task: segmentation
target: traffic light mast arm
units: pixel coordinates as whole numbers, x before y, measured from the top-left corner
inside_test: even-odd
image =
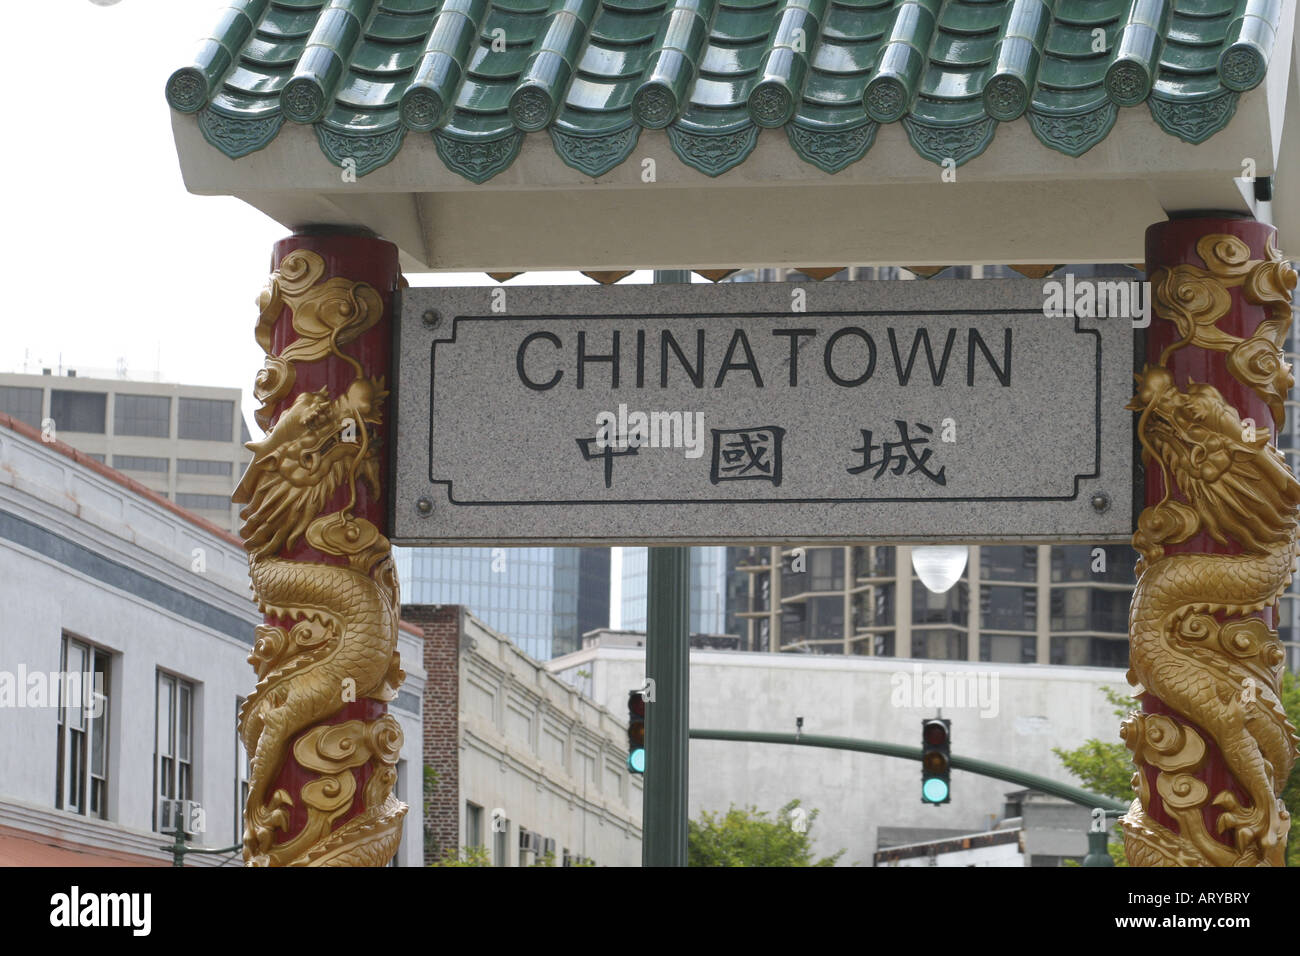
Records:
[[[922,757],[921,748],[847,737],[769,732],[693,729],[689,733],[690,739],[779,744],[846,750],[920,761]],[[1127,811],[1129,804],[1044,777],[988,761],[951,754],[950,764],[952,768],[1013,783],[1091,808],[1101,807],[1109,810]]]

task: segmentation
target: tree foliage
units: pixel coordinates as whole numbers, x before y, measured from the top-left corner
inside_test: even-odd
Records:
[[[1094,738],[1071,750],[1052,748],[1065,767],[1078,778],[1084,787],[1096,793],[1122,800],[1131,800],[1134,795],[1131,785],[1131,778],[1136,769],[1131,760],[1131,753],[1121,741],[1105,742]],[[1287,866],[1300,866],[1300,823],[1296,823],[1300,808],[1300,770],[1294,770],[1283,793],[1283,800],[1292,819],[1292,828],[1286,854]],[[1292,726],[1300,726],[1300,680],[1294,673],[1284,672],[1281,684],[1281,699]],[[1135,706],[1131,696],[1104,686],[1102,692],[1114,707],[1116,716],[1125,717]],[[1125,865],[1122,845],[1111,842],[1110,851],[1118,865]]]
[[[843,848],[831,856],[815,860],[810,837],[812,825],[819,811],[803,811],[797,798],[789,802],[773,815],[754,806],[742,807],[731,806],[725,814],[702,811],[699,820],[688,820],[688,865],[695,867],[766,867],[833,866],[844,853]]]

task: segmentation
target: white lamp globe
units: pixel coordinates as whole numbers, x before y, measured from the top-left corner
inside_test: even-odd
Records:
[[[911,555],[913,568],[917,576],[929,591],[939,594],[945,593],[960,579],[967,565],[969,550],[967,546],[945,546],[912,547]]]

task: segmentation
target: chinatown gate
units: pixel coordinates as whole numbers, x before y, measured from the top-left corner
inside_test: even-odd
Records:
[[[1294,379],[1284,354],[1297,276],[1280,249],[1300,243],[1300,100],[1293,0],[231,0],[193,59],[166,83],[180,163],[190,192],[240,197],[292,231],[275,246],[253,333],[267,356],[254,385],[263,437],[236,491],[262,625],[251,658],[258,681],[239,717],[252,762],[243,854],[250,865],[382,865],[393,856],[407,809],[392,794],[402,733],[386,709],[404,675],[395,652],[400,599],[389,544],[652,544],[648,671],[660,686],[647,717],[646,862],[684,865],[687,737],[686,548],[690,543],[1126,541],[1141,554],[1130,618],[1130,678],[1142,706],[1117,730],[1133,754],[1135,799],[1123,821],[1129,861],[1142,866],[1281,865],[1291,823],[1280,798],[1298,751],[1278,695],[1284,657],[1275,614],[1300,548],[1300,486],[1274,445]],[[582,270],[601,286],[407,289],[402,272],[485,271],[500,281],[533,270]],[[845,265],[902,266],[920,277],[960,264],[1011,264],[1024,281],[817,283]],[[633,269],[654,268],[664,283],[770,265],[800,268],[813,282],[610,287]],[[1117,315],[1061,264],[1135,263],[1147,276]],[[637,412],[666,414],[689,450],[665,456],[634,422]]]

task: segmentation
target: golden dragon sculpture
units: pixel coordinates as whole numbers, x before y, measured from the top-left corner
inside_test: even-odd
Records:
[[[1251,260],[1244,241],[1220,233],[1203,238],[1197,248],[1207,270],[1184,264],[1153,275],[1157,316],[1176,323],[1182,336],[1137,377],[1137,394],[1128,407],[1140,413],[1138,428],[1144,464],[1162,469],[1165,492],[1161,501],[1142,512],[1133,542],[1141,556],[1130,614],[1130,680],[1139,695],[1150,692],[1178,717],[1158,712],[1135,713],[1125,720],[1120,734],[1133,753],[1137,797],[1122,821],[1129,862],[1141,866],[1282,866],[1290,820],[1280,796],[1296,758],[1298,740],[1278,697],[1284,654],[1276,633],[1253,614],[1274,606],[1291,579],[1300,550],[1300,485],[1270,441],[1270,430],[1241,417],[1214,386],[1192,382],[1180,390],[1165,363],[1172,352],[1189,345],[1226,353],[1227,369],[1269,405],[1277,422],[1283,422],[1283,399],[1294,380],[1279,351],[1290,323],[1290,293],[1297,275],[1270,246],[1264,260]],[[1232,336],[1215,325],[1232,308],[1228,288],[1240,286],[1247,302],[1268,307],[1271,314],[1248,339]],[[1218,748],[1234,782],[1214,792],[1197,774],[1205,765],[1211,749],[1204,735]],[[1200,532],[1239,554],[1166,553],[1166,546],[1185,542]],[[1176,833],[1149,813],[1156,794],[1165,813],[1179,825]],[[1211,807],[1219,808],[1214,834],[1210,832]],[[1231,829],[1231,844],[1217,838]]]
[[[392,794],[403,733],[394,717],[325,723],[353,700],[391,700],[404,677],[396,650],[400,596],[389,543],[372,522],[353,514],[360,482],[377,498],[380,491],[380,464],[371,433],[382,422],[383,381],[364,377],[359,363],[339,350],[379,320],[383,302],[372,287],[338,278],[321,282],[325,261],[311,251],[299,250],[286,257],[261,296],[257,338],[268,355],[254,394],[262,402],[257,418],[264,428],[295,380],[294,363],[335,356],[352,366],[356,377],[342,395],[331,401],[326,389],[300,393],[262,440],[247,443],[254,457],[236,490],[255,599],[269,621],[258,628],[251,662],[259,681],[239,713],[240,734],[252,758],[245,815],[244,858],[249,865],[384,865],[396,850],[406,809]],[[318,775],[294,794],[273,787],[290,751],[299,765]],[[297,338],[278,355],[271,354],[272,328],[287,304]],[[286,559],[282,554],[304,540],[319,552],[342,560],[333,564]],[[277,843],[277,836],[288,829],[296,797],[306,808],[306,824],[290,838]],[[354,770],[366,767],[362,811],[334,829],[335,822],[352,808],[359,784]],[[343,510],[321,514],[344,486],[350,491]]]

